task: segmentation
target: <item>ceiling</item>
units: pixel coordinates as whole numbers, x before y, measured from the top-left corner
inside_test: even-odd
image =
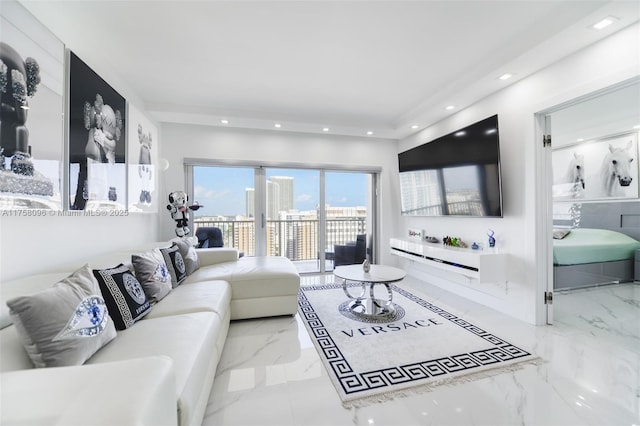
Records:
[[[23,5],[91,66],[114,70],[144,102],[144,108],[156,121],[361,136],[399,139],[409,135],[640,19],[639,1],[483,1],[380,1],[368,0],[210,1],[20,0]],[[612,26],[598,32],[587,27],[609,15],[617,18]],[[506,72],[514,75],[506,81],[497,78]]]

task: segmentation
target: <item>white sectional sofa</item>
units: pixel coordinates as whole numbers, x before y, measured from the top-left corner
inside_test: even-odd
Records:
[[[222,353],[230,320],[296,314],[300,276],[290,260],[280,257],[239,257],[235,248],[196,249],[199,267],[152,307],[146,315],[128,328],[115,332],[115,336],[80,365],[36,368],[32,359],[25,349],[24,338],[17,327],[25,327],[6,304],[20,296],[39,294],[80,268],[81,264],[68,265],[50,273],[33,275],[1,284],[0,291],[0,419],[1,425],[196,425],[202,422],[218,362]],[[156,243],[145,247],[108,254],[87,261],[90,270],[131,264],[131,254],[162,246],[167,247],[171,243]]]

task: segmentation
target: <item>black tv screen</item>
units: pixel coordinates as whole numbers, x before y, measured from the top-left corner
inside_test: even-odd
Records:
[[[490,117],[424,144],[398,154],[401,196],[401,211],[403,215],[422,216],[454,216],[503,217],[501,184],[498,115]]]

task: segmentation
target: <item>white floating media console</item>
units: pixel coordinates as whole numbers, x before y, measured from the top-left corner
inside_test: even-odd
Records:
[[[476,279],[482,283],[492,282],[497,283],[503,283],[507,281],[506,275],[508,254],[485,250],[476,250],[465,248],[446,247],[440,244],[390,238],[390,253],[402,257],[434,267]]]

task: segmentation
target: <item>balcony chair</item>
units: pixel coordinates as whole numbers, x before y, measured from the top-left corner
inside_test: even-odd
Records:
[[[204,248],[223,247],[224,243],[223,242],[222,232],[220,228],[216,227],[201,227],[196,230],[196,236],[198,240],[198,248]]]
[[[366,241],[366,234],[358,234],[355,242],[349,242],[345,245],[334,245],[334,267],[337,267],[341,265],[345,265],[358,264],[364,262],[367,254]]]

